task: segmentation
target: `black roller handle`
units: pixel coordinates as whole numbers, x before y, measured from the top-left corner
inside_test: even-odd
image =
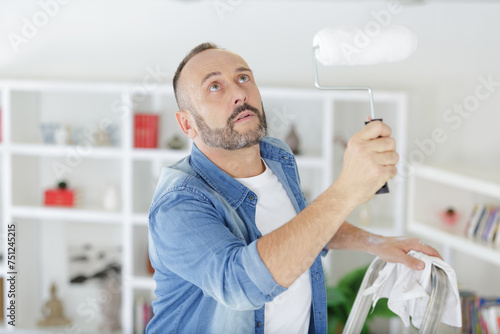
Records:
[[[389,193],[389,190],[387,182],[374,194],[382,194]],[[367,121],[366,120],[365,125],[371,122],[376,121],[382,121],[384,120],[380,118],[378,119],[372,119],[371,121]]]

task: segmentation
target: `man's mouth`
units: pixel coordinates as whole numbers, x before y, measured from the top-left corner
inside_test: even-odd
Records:
[[[251,116],[253,116],[253,113],[250,111],[245,111],[241,113],[240,113],[237,117],[235,121],[236,122],[238,122]]]

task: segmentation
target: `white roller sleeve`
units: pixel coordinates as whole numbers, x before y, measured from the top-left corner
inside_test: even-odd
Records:
[[[377,26],[365,26],[363,29],[359,27],[328,27],[321,30],[316,34],[313,40],[313,46],[320,46],[316,51],[316,58],[322,64],[327,66],[334,65],[368,65],[380,63],[400,61],[410,56],[415,50],[417,46],[417,38],[411,29],[406,26],[397,24],[391,24],[385,27]]]

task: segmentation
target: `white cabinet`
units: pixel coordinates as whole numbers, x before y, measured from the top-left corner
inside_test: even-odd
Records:
[[[121,302],[121,333],[132,333],[134,326],[134,305],[136,301],[152,295],[155,284],[147,269],[147,211],[162,167],[178,160],[190,153],[190,144],[179,129],[174,116],[176,105],[171,85],[159,85],[146,89],[139,84],[15,81],[0,82],[0,106],[2,110],[2,140],[0,148],[2,248],[3,258],[0,274],[4,279],[4,305],[10,302],[5,281],[8,271],[6,257],[7,252],[6,231],[10,223],[16,223],[16,267],[17,271],[16,302],[16,327],[8,326],[6,318],[0,331],[32,330],[43,331],[36,323],[41,317],[41,307],[50,297],[49,290],[52,283],[57,283],[59,299],[63,301],[66,315],[81,332],[97,333],[101,318],[99,308],[103,288],[96,282],[84,285],[70,284],[68,252],[71,247],[93,244],[121,247],[121,278],[118,285]],[[320,92],[313,89],[261,88],[270,134],[285,140],[292,123],[296,126],[302,152],[297,157],[304,190],[308,198],[312,200],[331,184],[341,167],[343,148],[333,142],[336,134],[348,138],[362,127],[369,110],[367,95],[359,93]],[[371,229],[382,234],[401,234],[403,227],[404,182],[395,181],[389,184],[391,194],[378,196],[373,200]],[[400,154],[404,154],[406,118],[406,97],[403,93],[375,92],[376,114],[393,127]],[[135,149],[133,143],[133,113],[143,111],[160,113],[160,149]],[[47,207],[43,205],[44,190],[55,186],[60,179],[66,180],[70,187],[78,188],[81,195],[81,204],[74,208]],[[69,138],[86,130],[86,140],[67,144],[48,144],[43,141],[41,126],[56,123],[67,126]],[[115,211],[104,211],[101,197],[109,184],[119,191],[119,205]],[[177,134],[185,140],[185,148],[181,150],[166,149],[164,144]],[[112,123],[113,137],[102,138],[103,132]],[[356,225],[356,212],[351,219]]]

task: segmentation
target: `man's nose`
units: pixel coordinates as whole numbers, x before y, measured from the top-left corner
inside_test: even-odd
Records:
[[[233,106],[237,106],[241,104],[243,104],[247,102],[248,98],[246,91],[243,88],[236,84],[234,84],[233,87],[232,91],[233,97],[232,96]]]

